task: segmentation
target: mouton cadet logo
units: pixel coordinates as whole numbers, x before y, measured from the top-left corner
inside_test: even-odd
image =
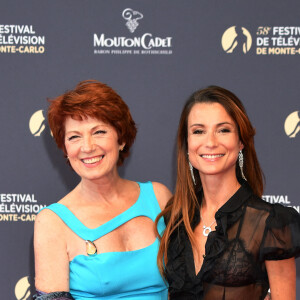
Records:
[[[139,25],[138,20],[139,20],[143,18],[143,14],[130,8],[128,8],[123,11],[122,16],[127,22],[126,21],[126,25],[130,32],[133,33]]]
[[[131,34],[129,37],[124,34],[111,37],[106,35],[104,32],[98,33],[93,33],[93,50],[94,54],[123,55],[169,55],[173,53],[172,47],[172,41],[173,37],[169,36],[159,36],[150,32],[141,33],[140,28],[139,29],[140,34],[136,36],[132,35],[140,25],[138,21],[146,17],[144,14],[131,8],[125,8],[121,14],[122,18],[126,21],[125,25]],[[114,23],[115,30],[124,31],[121,27],[121,23]],[[114,19],[115,19],[115,16],[110,16]]]

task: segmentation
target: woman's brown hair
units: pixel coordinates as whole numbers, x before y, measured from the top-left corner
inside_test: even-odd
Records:
[[[50,101],[50,105],[48,111],[48,120],[51,131],[58,147],[62,149],[66,155],[66,152],[64,140],[65,136],[65,121],[67,117],[70,117],[77,120],[82,120],[87,117],[91,117],[96,118],[114,127],[118,135],[118,142],[120,145],[125,142],[125,147],[119,154],[118,166],[122,164],[124,160],[129,154],[129,150],[133,143],[137,132],[136,127],[131,115],[128,107],[122,99],[112,88],[107,85],[95,80],[87,80],[79,83],[74,90],[70,90]]]
[[[188,236],[191,242],[192,246],[196,245],[193,231],[191,227],[191,223],[194,217],[197,207],[199,210],[199,204],[196,194],[202,187],[199,173],[194,168],[194,176],[196,180],[196,185],[193,183],[188,163],[188,158],[187,153],[188,147],[187,140],[188,134],[187,129],[188,117],[193,106],[197,103],[218,103],[222,105],[235,123],[237,127],[240,140],[244,146],[243,152],[244,156],[244,173],[248,182],[255,194],[261,197],[263,192],[264,182],[263,174],[258,161],[254,145],[254,139],[255,131],[240,100],[231,92],[223,88],[216,86],[210,86],[192,94],[184,106],[180,119],[177,136],[177,178],[174,196],[171,198],[166,207],[158,216],[156,220],[156,224],[161,217],[164,217],[166,224],[166,228],[161,238],[157,261],[161,274],[165,274],[164,267],[167,263],[168,258],[167,253],[171,234],[183,223]],[[236,163],[236,172],[237,178],[242,178],[238,163]]]

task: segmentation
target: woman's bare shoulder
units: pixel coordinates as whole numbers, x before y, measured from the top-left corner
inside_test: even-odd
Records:
[[[45,208],[36,216],[34,227],[34,234],[36,239],[37,237],[39,241],[44,241],[49,238],[54,237],[59,233],[60,236],[62,236],[64,223],[63,222],[52,210]]]
[[[158,182],[152,182],[155,195],[158,201],[159,205],[162,211],[164,209],[167,203],[170,199],[172,197],[172,193],[171,192],[165,185]]]

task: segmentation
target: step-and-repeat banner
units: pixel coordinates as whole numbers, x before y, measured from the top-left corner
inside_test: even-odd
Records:
[[[96,79],[113,87],[128,104],[138,127],[138,133],[131,156],[120,170],[121,176],[136,181],[160,181],[173,190],[175,182],[175,137],[180,113],[185,101],[192,92],[208,85],[219,85],[233,91],[242,100],[257,131],[256,140],[256,149],[266,177],[265,201],[291,206],[300,211],[299,185],[300,121],[300,87],[299,82],[300,60],[300,2],[288,0],[247,1],[161,0],[142,1],[118,0],[111,1],[55,0],[48,1],[30,0],[24,1],[2,0],[0,12],[0,88],[1,92],[0,109],[1,170],[0,191],[0,228],[1,232],[0,255],[0,298],[11,300],[31,299],[34,287],[33,230],[36,213],[43,207],[59,200],[78,183],[79,179],[68,166],[52,138],[46,118],[48,100],[74,87],[81,80]],[[298,274],[297,284],[300,289],[300,279]]]

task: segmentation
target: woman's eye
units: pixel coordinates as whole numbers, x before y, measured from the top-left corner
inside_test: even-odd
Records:
[[[74,140],[80,137],[78,135],[74,135],[67,138],[68,141]]]
[[[193,134],[203,134],[204,132],[204,130],[198,129],[196,130],[195,131],[194,129]]]
[[[100,134],[104,134],[107,132],[104,130],[98,130],[93,134],[98,134],[96,135]]]
[[[221,133],[226,133],[230,132],[230,130],[226,128],[223,128],[218,131]]]

